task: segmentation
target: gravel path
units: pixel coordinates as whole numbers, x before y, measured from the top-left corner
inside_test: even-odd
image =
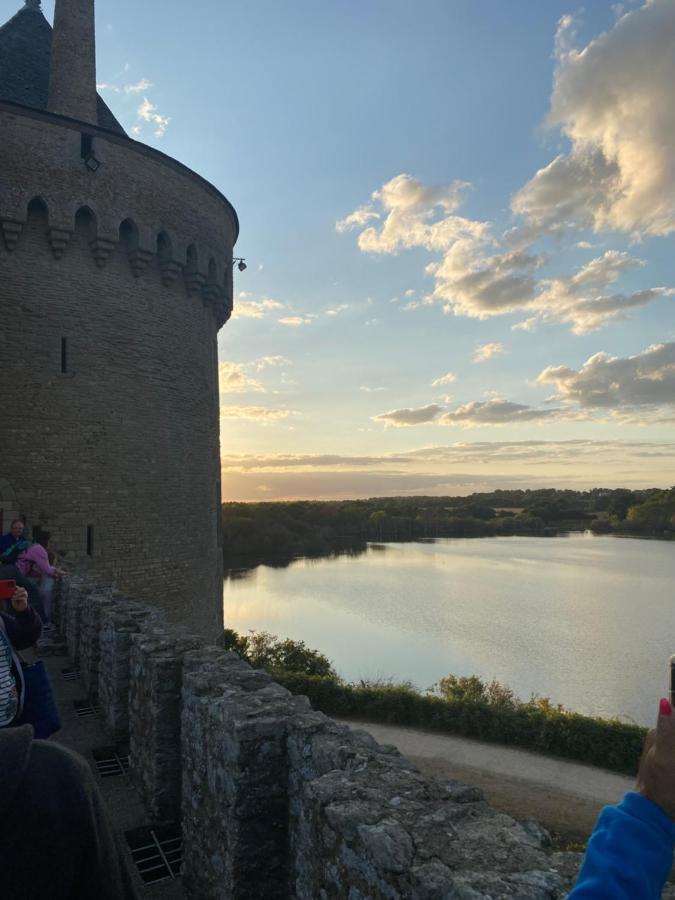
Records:
[[[441,777],[449,777],[480,786],[491,804],[519,819],[533,818],[564,840],[586,840],[603,805],[617,803],[634,785],[634,779],[589,766],[500,745],[482,743],[465,738],[408,728],[353,721],[346,723],[370,733],[379,742],[395,746],[426,774]]]

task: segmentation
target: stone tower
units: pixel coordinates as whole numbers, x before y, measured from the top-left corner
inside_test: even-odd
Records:
[[[134,596],[162,605],[174,621],[186,620],[206,634],[222,627],[222,561],[220,543],[219,411],[216,339],[232,308],[232,250],[239,231],[235,209],[216,188],[181,163],[128,137],[95,89],[94,0],[57,0],[53,32],[40,9],[40,0],[25,0],[25,6],[0,29],[0,391],[0,509],[6,531],[9,515],[23,514],[31,528],[48,530],[70,569],[89,572]]]

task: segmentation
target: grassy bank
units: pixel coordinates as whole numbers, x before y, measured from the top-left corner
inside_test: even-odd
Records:
[[[518,747],[593,765],[628,775],[636,774],[646,729],[618,721],[590,717],[569,711],[545,698],[533,697],[528,701],[521,701],[507,688],[497,682],[485,683],[476,677],[460,678],[449,676],[443,679],[431,691],[423,693],[408,685],[349,683],[339,678],[324,655],[306,647],[303,642],[284,640],[261,632],[246,638],[227,630],[225,644],[255,665],[266,669],[291,692],[308,696],[314,708],[329,715],[425,729]]]

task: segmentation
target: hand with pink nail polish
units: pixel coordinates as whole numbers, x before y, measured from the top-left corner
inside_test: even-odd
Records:
[[[661,699],[656,729],[650,731],[646,738],[638,773],[636,791],[660,807],[671,819],[675,822],[675,713],[668,699]]]

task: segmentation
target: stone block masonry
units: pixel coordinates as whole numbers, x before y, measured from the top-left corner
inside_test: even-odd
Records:
[[[22,383],[22,404],[3,413],[3,438],[24,449],[3,459],[3,493],[30,526],[51,531],[53,544],[69,567],[164,609],[168,620],[180,623],[189,597],[201,598],[192,608],[192,628],[207,638],[222,631],[222,564],[217,336],[232,308],[232,249],[239,230],[235,212],[221,193],[183,165],[122,135],[53,114],[0,102],[0,310],[3,314],[0,344],[5,381]],[[100,165],[95,173],[86,166],[83,154],[88,146]]]
[[[113,736],[129,740],[131,774],[147,809],[149,824],[180,823],[184,844],[183,887],[189,900],[396,900],[562,900],[578,869],[578,855],[546,853],[548,835],[533,823],[523,825],[491,808],[475,786],[426,778],[393,747],[382,746],[364,732],[352,730],[311,709],[306,698],[293,696],[265,673],[179,627],[165,624],[152,606],[127,601],[80,579],[65,581],[57,602],[57,618],[73,647],[82,647],[85,659],[99,646],[98,676],[100,709]],[[93,598],[92,608],[82,615],[82,606]],[[92,632],[86,640],[80,635],[83,625]]]
[[[129,740],[129,694],[131,679],[131,637],[140,631],[144,624],[159,624],[162,620],[162,613],[137,603],[119,601],[101,611],[100,652],[98,694],[100,706],[107,730],[112,740],[125,745]]]
[[[203,640],[179,627],[163,627],[154,623],[144,623],[142,629],[131,637],[129,705],[130,755],[130,773],[154,822],[178,822],[180,814],[182,770],[181,751],[181,698],[183,659],[186,652],[203,646]]]

